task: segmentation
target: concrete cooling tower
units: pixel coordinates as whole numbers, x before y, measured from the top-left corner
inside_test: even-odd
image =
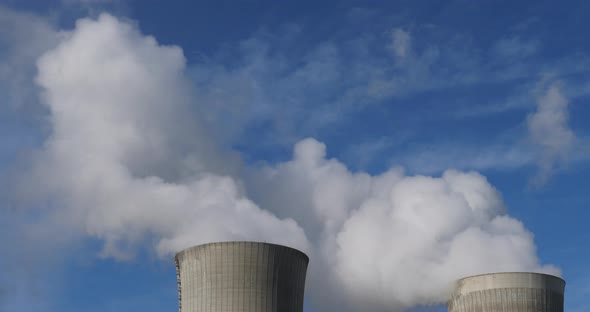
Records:
[[[448,305],[448,312],[563,312],[565,281],[557,276],[535,273],[493,273],[468,277],[458,281],[453,295]]]
[[[176,262],[180,312],[230,312],[234,311],[247,312],[303,312],[304,289],[307,267],[309,260],[305,254],[295,249],[279,245],[253,242],[221,242],[196,246],[184,250],[178,253],[175,258]]]

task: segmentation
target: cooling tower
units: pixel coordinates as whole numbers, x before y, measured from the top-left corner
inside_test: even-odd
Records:
[[[183,250],[176,255],[176,263],[180,312],[215,312],[219,311],[228,312],[234,311],[247,312],[303,312],[304,289],[307,267],[309,259],[304,253],[295,249],[279,245],[254,242],[221,242],[196,246]]]
[[[563,312],[565,281],[561,278],[550,275],[535,273],[493,273],[468,277],[458,281],[453,295],[448,305],[448,312]]]

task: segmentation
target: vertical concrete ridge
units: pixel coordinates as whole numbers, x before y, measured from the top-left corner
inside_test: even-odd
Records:
[[[175,254],[179,292],[179,312],[226,312],[237,311],[248,312],[252,311],[263,312],[302,312],[306,274],[309,258],[301,251],[285,246],[267,243],[242,241],[236,242],[217,242],[191,247]]]
[[[178,300],[179,312],[182,310],[182,290],[181,283],[179,266],[179,262],[177,257],[175,257],[176,276],[177,278],[178,297]]]

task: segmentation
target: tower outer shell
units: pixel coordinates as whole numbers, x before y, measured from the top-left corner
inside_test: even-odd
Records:
[[[235,311],[246,312],[302,312],[306,272],[309,259],[303,252],[289,247],[267,243],[249,242],[220,242],[191,247],[180,252],[175,257],[176,263],[180,312],[231,312]]]
[[[558,277],[550,275],[537,273],[513,272],[515,273],[496,273],[480,275],[465,278],[458,281],[452,297],[448,304],[448,312],[563,312],[565,281]]]

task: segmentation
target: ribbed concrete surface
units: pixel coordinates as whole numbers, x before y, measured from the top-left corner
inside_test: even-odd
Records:
[[[565,281],[560,278],[545,274],[521,272],[514,273],[498,273],[481,275],[465,278],[458,281],[453,296],[448,304],[448,312],[563,312]]]
[[[179,252],[176,256],[177,271],[179,294],[179,312],[228,312],[233,311],[248,312],[252,311],[263,312],[303,312],[303,305],[304,289],[308,259],[305,254],[295,249],[283,246],[265,243],[249,242],[223,242],[196,246]]]

